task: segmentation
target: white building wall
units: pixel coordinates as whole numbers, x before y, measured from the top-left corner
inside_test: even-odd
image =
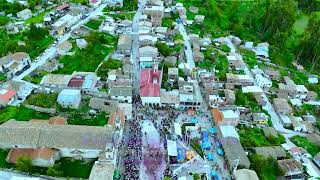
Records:
[[[148,104],[160,104],[160,97],[141,97],[142,103],[143,105]]]
[[[88,149],[75,149],[71,148],[73,149],[65,148],[61,148],[59,149],[60,151],[61,157],[70,157],[72,158],[80,156],[83,158],[97,158],[102,150]],[[73,153],[71,152],[76,151],[78,150],[82,152],[83,153]]]

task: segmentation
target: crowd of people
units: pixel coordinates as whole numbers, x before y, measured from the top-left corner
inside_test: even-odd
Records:
[[[124,163],[125,167],[125,172],[124,179],[129,180],[135,179],[139,179],[140,171],[140,166],[142,158],[142,153],[141,149],[142,145],[142,136],[141,131],[140,120],[142,119],[138,114],[139,109],[142,107],[142,103],[138,95],[133,97],[133,101],[134,105],[133,108],[134,114],[133,112],[134,117],[130,122],[130,130],[128,142],[127,147],[127,151],[126,151]]]

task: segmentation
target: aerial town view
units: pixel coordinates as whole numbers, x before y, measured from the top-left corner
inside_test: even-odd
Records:
[[[320,0],[0,0],[0,180],[222,180],[320,180]]]

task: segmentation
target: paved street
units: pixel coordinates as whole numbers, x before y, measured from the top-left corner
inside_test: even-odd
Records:
[[[184,42],[185,54],[187,62],[190,67],[190,69],[193,69],[195,66],[195,62],[194,64],[192,50],[189,40],[189,38],[185,30],[185,28],[183,24],[181,23],[179,23],[178,26],[180,34],[183,36]]]
[[[18,81],[22,79],[40,66],[44,64],[50,59],[56,56],[57,49],[56,46],[51,45],[46,51],[48,52],[44,54],[43,53],[40,57],[39,55],[39,60],[36,62],[32,62],[31,67],[22,73],[18,76],[16,76],[11,80]],[[89,13],[91,14],[86,18],[80,21],[76,24],[71,27],[69,31],[62,35],[61,39],[60,40],[57,44],[58,44],[67,40],[71,37],[71,32],[75,29],[79,28],[82,25],[86,23],[92,18],[100,14],[102,14],[102,10],[106,7],[106,4],[102,4],[93,11]]]

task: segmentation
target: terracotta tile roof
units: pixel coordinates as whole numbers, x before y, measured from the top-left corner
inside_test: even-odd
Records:
[[[71,79],[68,84],[69,87],[81,87],[84,81],[84,77],[80,76],[81,77],[77,76],[72,78]]]
[[[16,93],[16,92],[12,90],[6,89],[0,89],[0,100],[3,101],[8,101],[17,94]]]
[[[154,71],[153,67],[148,69],[145,69],[141,70],[141,74],[140,89],[140,96],[145,97],[160,97],[161,79],[161,71]],[[154,81],[155,79],[155,83]]]
[[[125,114],[123,112],[119,111],[115,111],[111,113],[108,120],[108,124],[114,126],[115,126],[115,122],[117,117],[121,118],[120,119],[121,125],[123,126],[125,122]]]
[[[51,159],[55,154],[58,150],[53,149],[45,147],[42,147],[37,149],[29,148],[12,148],[9,153],[7,158],[8,162],[12,163],[16,163],[18,158],[22,156],[25,156],[30,158],[33,160],[39,158],[47,160]]]
[[[223,116],[219,109],[217,108],[213,108],[211,111],[213,118],[213,119],[216,124],[218,124],[218,123],[223,121]]]
[[[65,3],[61,5],[56,8],[58,10],[63,10],[69,7],[69,4],[67,3]]]

